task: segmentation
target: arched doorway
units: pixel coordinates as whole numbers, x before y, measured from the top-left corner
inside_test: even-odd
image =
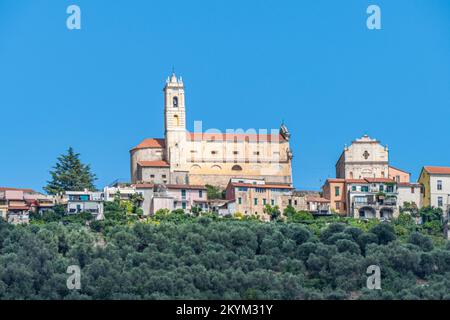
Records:
[[[365,218],[369,219],[377,217],[376,216],[376,212],[374,208],[370,207],[363,207],[359,209],[359,217],[361,218]]]
[[[380,218],[383,219],[392,219],[393,217],[393,213],[394,213],[392,208],[382,208],[380,211]]]

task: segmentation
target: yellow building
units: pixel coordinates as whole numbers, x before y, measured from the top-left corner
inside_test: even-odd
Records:
[[[291,168],[292,154],[289,143],[290,134],[283,124],[280,129],[273,132],[250,130],[229,130],[222,132],[215,130],[192,132],[186,131],[186,117],[184,83],[172,73],[164,88],[164,101],[165,139],[145,139],[138,145],[130,151],[131,177],[133,183],[191,184],[198,185],[210,184],[225,188],[231,178],[264,179],[269,183],[292,184],[292,172]]]
[[[440,208],[446,211],[450,210],[450,167],[444,167],[426,166],[423,167],[419,178],[419,182],[422,186],[422,193],[423,197],[422,202],[423,206],[426,207],[431,206]]]

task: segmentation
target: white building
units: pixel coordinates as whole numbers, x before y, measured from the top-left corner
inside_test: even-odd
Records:
[[[94,192],[86,190],[84,191],[66,191],[59,203],[66,205],[66,214],[78,214],[84,212],[88,212],[92,214],[98,220],[104,219],[104,194],[101,192]]]
[[[372,218],[385,219],[391,219],[397,217],[399,213],[398,195],[397,184],[393,180],[385,178],[364,178],[366,179],[348,180],[346,182],[347,194],[347,208],[349,208],[349,215],[355,218],[363,218],[368,219]]]

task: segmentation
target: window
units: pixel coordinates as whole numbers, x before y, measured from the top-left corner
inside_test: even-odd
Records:
[[[369,187],[367,186],[361,186],[361,192],[368,192],[369,191]]]
[[[443,207],[443,197],[438,197],[438,207]]]
[[[255,155],[260,155],[260,152],[258,151],[253,153]]]
[[[211,151],[212,156],[213,155],[216,155],[217,153],[217,151]]]
[[[266,199],[263,199],[263,205],[266,205],[267,203]]]
[[[234,156],[235,155],[238,155],[239,152],[237,151],[233,151]]]
[[[173,100],[173,106],[174,108],[178,108],[178,97],[174,97]]]
[[[340,187],[335,187],[335,195],[336,197],[340,196]]]
[[[154,179],[152,178],[155,178],[155,176],[156,175],[152,174],[151,173],[150,178]]]
[[[238,190],[239,191],[245,192],[248,191],[248,187],[239,187]]]
[[[275,203],[274,199],[271,199],[271,205],[274,206],[275,204]]]
[[[238,199],[238,204],[242,204],[242,199],[240,196]]]
[[[441,191],[442,189],[442,180],[438,180],[437,183],[437,190]]]
[[[415,188],[413,187],[411,187],[411,194],[414,194],[415,192]]]
[[[254,198],[254,205],[258,205],[258,199],[256,198]]]
[[[379,191],[382,192],[384,191],[384,185],[380,185],[379,187]]]
[[[291,206],[292,206],[292,199],[288,199],[288,205]]]
[[[182,202],[182,209],[185,210],[186,208],[186,202]]]
[[[234,165],[232,168],[233,171],[242,171],[242,167],[238,165]]]
[[[165,179],[166,177],[166,175],[162,175],[162,178]]]
[[[298,202],[297,200],[294,200],[294,205],[297,206]]]
[[[392,185],[388,185],[386,189],[387,192],[390,193],[394,192],[394,186]]]
[[[192,150],[189,152],[193,153],[197,153],[197,151],[196,150]]]
[[[202,198],[203,196],[203,190],[199,190],[199,197]]]
[[[185,198],[186,196],[186,191],[187,190],[183,189],[182,188],[181,193],[182,198]]]
[[[258,193],[264,193],[265,189],[264,191],[264,188],[255,188],[255,191]]]
[[[179,126],[180,125],[179,116],[178,115],[174,115],[174,124],[175,126]]]
[[[398,174],[396,177],[396,182],[400,182],[400,177]]]
[[[352,186],[352,191],[356,191],[357,189],[357,187],[356,186]]]
[[[340,210],[340,202],[335,202],[335,206],[337,210]]]

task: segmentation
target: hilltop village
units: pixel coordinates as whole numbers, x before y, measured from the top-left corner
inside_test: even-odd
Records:
[[[165,127],[164,138],[145,138],[130,150],[130,182],[116,182],[100,191],[88,190],[68,190],[56,195],[45,195],[30,189],[7,187],[0,187],[0,216],[11,223],[28,223],[30,213],[43,213],[59,205],[64,207],[66,214],[73,215],[88,212],[99,220],[103,219],[105,201],[135,201],[143,216],[150,216],[161,210],[182,210],[187,213],[203,211],[216,213],[221,216],[234,215],[253,216],[269,222],[273,208],[282,212],[288,208],[308,212],[315,216],[339,215],[362,219],[372,219],[389,220],[397,217],[402,209],[407,208],[417,210],[423,207],[441,208],[447,218],[450,211],[450,167],[423,166],[417,182],[411,181],[411,172],[394,166],[389,162],[389,149],[379,141],[366,135],[351,142],[337,159],[335,178],[328,178],[320,191],[310,191],[296,190],[292,178],[293,153],[290,147],[290,132],[283,123],[277,132],[266,133],[246,131],[221,133],[199,132],[187,132],[186,127],[186,114],[184,82],[173,73],[167,80],[164,89],[164,119]]]

